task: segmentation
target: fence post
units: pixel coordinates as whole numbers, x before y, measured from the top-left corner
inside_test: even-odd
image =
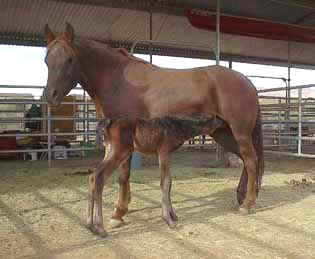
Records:
[[[281,150],[281,134],[282,126],[281,119],[282,113],[281,115],[281,110],[279,110],[278,113],[278,152],[282,151]],[[278,100],[278,104],[282,105],[281,104],[281,100]],[[281,156],[279,152],[278,157],[280,157]]]
[[[301,141],[302,133],[302,89],[298,89],[298,102],[299,106],[298,113],[298,156],[302,155],[301,154],[302,140]]]

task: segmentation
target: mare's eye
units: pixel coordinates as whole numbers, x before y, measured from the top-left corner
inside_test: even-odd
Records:
[[[73,60],[73,58],[71,56],[67,61],[68,64],[71,64]]]

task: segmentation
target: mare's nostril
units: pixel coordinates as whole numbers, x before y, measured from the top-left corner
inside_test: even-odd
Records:
[[[52,93],[52,97],[54,100],[57,96],[57,91],[55,90],[54,89]]]

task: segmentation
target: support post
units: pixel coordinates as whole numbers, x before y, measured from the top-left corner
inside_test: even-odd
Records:
[[[279,110],[278,113],[278,133],[277,131],[278,137],[278,150],[279,154],[278,157],[280,157],[281,145],[281,130],[282,126],[281,121],[281,110]],[[281,100],[278,100],[278,104],[281,104]]]
[[[217,0],[216,19],[216,65],[220,65],[220,0]],[[224,157],[224,152],[223,147],[221,147],[218,143],[217,145],[217,149],[216,158],[218,161],[226,159]]]
[[[291,75],[291,45],[289,41],[288,44],[288,76],[286,84],[287,89],[286,90],[286,100],[287,110],[285,116],[285,120],[288,121],[290,120],[290,113],[291,91],[290,87]],[[289,131],[289,126],[287,125],[286,124],[285,128],[288,133]]]
[[[151,4],[150,12],[149,21],[149,35],[150,39],[149,37],[150,43],[149,47],[150,57],[150,64],[152,64],[152,2]]]
[[[52,158],[51,143],[52,143],[51,140],[51,108],[49,104],[47,104],[47,132],[48,136],[46,137],[48,137],[47,141],[48,155],[48,165],[50,169],[51,167],[51,156]]]
[[[89,119],[90,115],[89,117],[90,112],[90,108],[89,104],[86,105],[87,119],[87,128],[86,132],[87,134],[90,130],[90,121]],[[90,135],[87,135],[87,143],[90,143]],[[88,98],[86,96],[86,102],[88,102]]]
[[[87,132],[86,129],[87,131],[86,126],[86,92],[84,89],[83,94],[83,103],[84,101],[83,110],[83,119],[84,117],[83,124],[83,132],[86,133]],[[83,137],[84,141],[83,141],[85,145],[87,141],[87,136],[85,133],[84,136]]]
[[[219,65],[220,63],[220,31],[220,0],[217,0],[216,17],[216,65]]]

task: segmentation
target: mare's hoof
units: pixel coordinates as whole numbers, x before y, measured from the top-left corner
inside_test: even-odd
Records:
[[[108,233],[102,228],[98,228],[94,227],[94,229],[93,233],[94,233],[99,236],[103,238],[107,237],[108,235]]]
[[[169,222],[167,223],[170,229],[172,229],[176,228],[177,224],[176,222],[172,221],[173,222]]]
[[[239,205],[241,206],[243,204],[244,200],[244,198],[238,197],[237,200]]]
[[[104,238],[108,236],[108,233],[104,230],[98,230],[94,233],[97,235],[101,237],[102,238]]]
[[[165,222],[166,222],[169,227],[169,228],[173,229],[176,228],[177,223],[171,219],[169,219],[162,217]]]
[[[178,216],[176,214],[172,214],[171,216],[173,221],[178,221]]]
[[[92,232],[94,233],[95,232],[95,228],[93,224],[94,223],[88,223],[87,225],[86,223],[86,228]]]
[[[237,191],[237,200],[239,205],[242,205],[245,199],[245,194],[243,191],[242,193],[239,191]]]
[[[102,228],[97,227],[93,225],[89,225],[91,224],[87,225],[87,227],[91,232],[104,238],[108,236],[108,233]]]
[[[109,224],[110,222],[110,227],[113,228],[117,228],[123,225],[124,223],[125,222],[121,219],[119,219],[111,218]]]
[[[97,230],[96,234],[103,238],[107,237],[108,235],[108,233],[103,229],[101,230]]]

